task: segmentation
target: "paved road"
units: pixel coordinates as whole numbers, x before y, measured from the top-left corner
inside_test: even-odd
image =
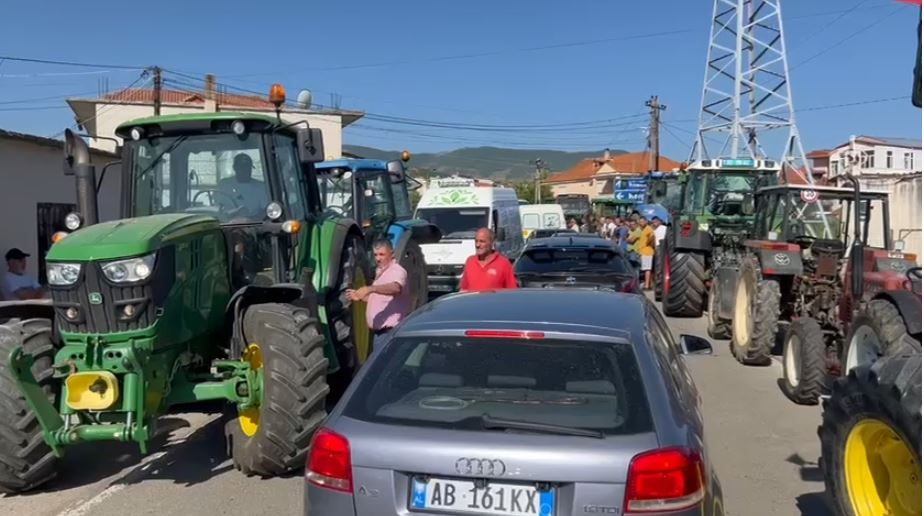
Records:
[[[165,419],[157,452],[142,459],[132,445],[105,445],[92,449],[73,448],[66,459],[63,478],[38,494],[0,498],[0,514],[91,516],[120,516],[127,513],[138,514],[300,514],[303,481],[300,476],[269,480],[247,479],[232,469],[224,454],[221,424],[217,414],[174,414]],[[817,465],[819,450],[816,429],[820,419],[820,408],[794,406],[781,393],[776,383],[782,371],[778,361],[765,368],[746,368],[737,364],[729,354],[727,342],[718,342],[713,356],[690,357],[689,364],[701,391],[707,426],[707,443],[724,488],[728,516],[798,515],[827,516],[822,493],[823,487]],[[704,320],[669,319],[676,333],[706,334]]]

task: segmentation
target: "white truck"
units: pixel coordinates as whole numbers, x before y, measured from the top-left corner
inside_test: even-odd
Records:
[[[539,229],[550,230],[559,229],[563,230],[567,228],[566,221],[562,206],[558,204],[528,204],[519,206],[519,210],[521,218],[522,230],[524,239],[528,239],[531,233],[535,230]]]
[[[427,266],[430,296],[436,296],[457,291],[464,264],[467,258],[475,253],[474,237],[478,228],[487,227],[494,231],[496,238],[495,249],[513,261],[522,249],[523,240],[518,198],[514,190],[506,187],[495,186],[493,182],[461,177],[451,177],[431,180],[428,188],[423,194],[416,209],[415,218],[426,220],[440,228],[443,236],[438,243],[421,245]]]

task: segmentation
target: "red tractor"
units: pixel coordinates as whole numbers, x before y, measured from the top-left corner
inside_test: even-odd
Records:
[[[756,195],[755,239],[745,241],[738,276],[732,325],[731,351],[740,362],[750,365],[768,365],[782,325],[788,322],[784,343],[784,370],[783,391],[799,404],[816,404],[830,379],[839,375],[847,355],[851,323],[856,312],[876,295],[892,301],[896,310],[909,310],[906,296],[914,296],[906,288],[906,271],[915,265],[915,256],[894,248],[890,240],[888,194],[883,192],[813,185],[783,185],[760,189]],[[920,304],[918,300],[917,330],[920,334]]]

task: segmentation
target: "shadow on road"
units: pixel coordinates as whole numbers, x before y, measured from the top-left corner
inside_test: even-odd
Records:
[[[827,496],[825,491],[802,494],[796,498],[797,507],[801,516],[833,516],[827,502]],[[788,457],[786,461],[799,467],[799,473],[802,480],[808,482],[813,482],[824,483],[823,474],[818,462],[809,461],[797,453]]]

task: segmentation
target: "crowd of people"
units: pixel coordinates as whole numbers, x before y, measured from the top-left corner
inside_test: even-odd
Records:
[[[599,232],[603,237],[614,241],[617,247],[626,254],[629,260],[639,271],[642,282],[642,289],[647,290],[652,290],[652,273],[655,255],[666,235],[667,227],[658,216],[653,216],[650,220],[636,211],[628,217],[609,216],[604,218],[604,223],[600,225]]]

